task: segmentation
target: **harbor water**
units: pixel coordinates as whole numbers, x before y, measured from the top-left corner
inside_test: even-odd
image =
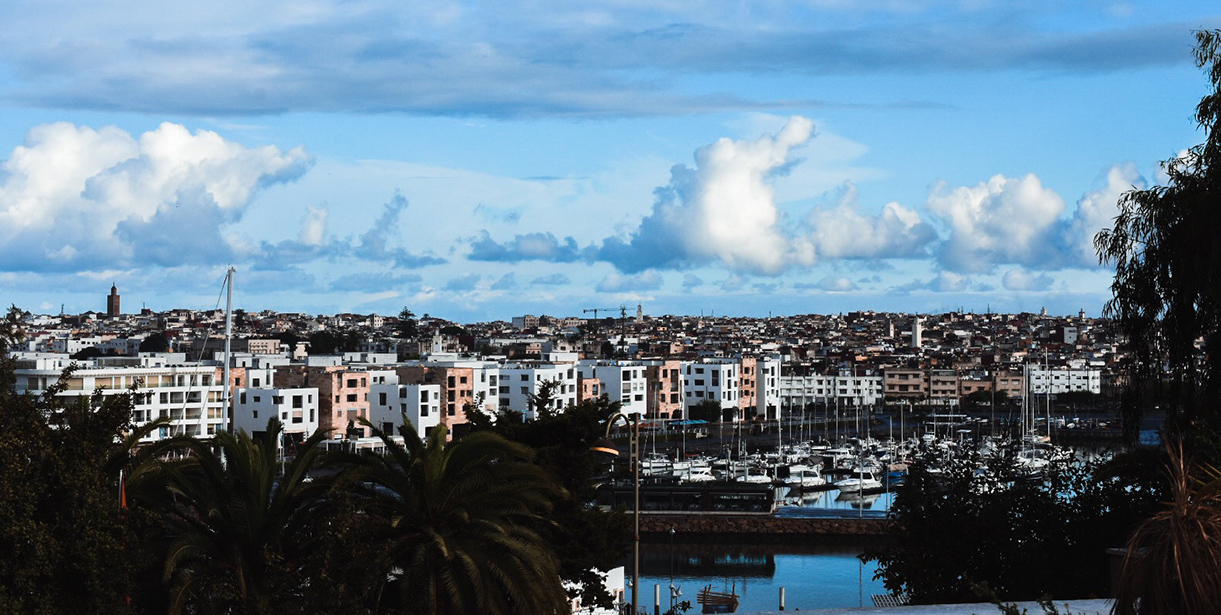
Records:
[[[643,610],[653,613],[654,585],[660,586],[661,612],[669,608],[671,573],[674,585],[682,592],[679,601],[691,601],[693,613],[699,612],[696,596],[701,589],[709,585],[713,591],[735,591],[740,599],[739,613],[778,610],[780,588],[785,587],[786,611],[872,606],[871,595],[887,593],[880,580],[874,580],[876,565],[863,563],[857,556],[865,550],[864,546],[842,545],[835,546],[712,544],[644,544],[642,548],[642,569],[640,604]]]

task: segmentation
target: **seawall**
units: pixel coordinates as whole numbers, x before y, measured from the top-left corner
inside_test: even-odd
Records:
[[[844,543],[882,543],[892,522],[884,518],[811,518],[779,517],[763,514],[695,513],[667,514],[647,513],[640,517],[641,540],[648,542],[662,542],[670,540],[671,528],[682,542],[726,541],[737,542],[829,544]]]

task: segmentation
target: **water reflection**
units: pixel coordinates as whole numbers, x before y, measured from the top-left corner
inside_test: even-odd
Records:
[[[880,581],[873,581],[875,566],[861,563],[857,556],[864,548],[858,545],[839,546],[730,544],[674,544],[643,544],[642,549],[641,603],[650,611],[654,584],[661,588],[662,612],[669,608],[668,591],[671,577],[682,592],[681,600],[690,600],[694,607],[696,592],[708,585],[715,591],[736,591],[740,597],[740,613],[778,609],[779,587],[786,589],[786,611],[871,606],[871,595],[886,593]]]

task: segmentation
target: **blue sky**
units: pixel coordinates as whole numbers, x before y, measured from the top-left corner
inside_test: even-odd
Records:
[[[1110,272],[1096,263],[1088,239],[1111,220],[1120,193],[1159,182],[1159,163],[1201,140],[1191,116],[1207,82],[1191,59],[1194,29],[1221,27],[1221,14],[1199,2],[784,1],[414,2],[363,0],[165,2],[8,0],[0,9],[0,227],[0,301],[42,312],[101,310],[111,282],[117,282],[127,308],[215,307],[225,268],[238,268],[237,304],[249,310],[395,313],[403,307],[461,321],[642,304],[647,313],[766,315],[870,309],[931,312],[956,309],[1098,314],[1109,293]]]

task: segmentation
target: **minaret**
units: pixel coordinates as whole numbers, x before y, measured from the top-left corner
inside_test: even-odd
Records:
[[[117,291],[117,286],[113,283],[109,295],[107,298],[107,316],[110,318],[115,318],[119,316],[121,312],[120,305],[120,296]]]
[[[920,348],[922,343],[920,316],[916,315],[914,319],[912,329],[912,348]]]

